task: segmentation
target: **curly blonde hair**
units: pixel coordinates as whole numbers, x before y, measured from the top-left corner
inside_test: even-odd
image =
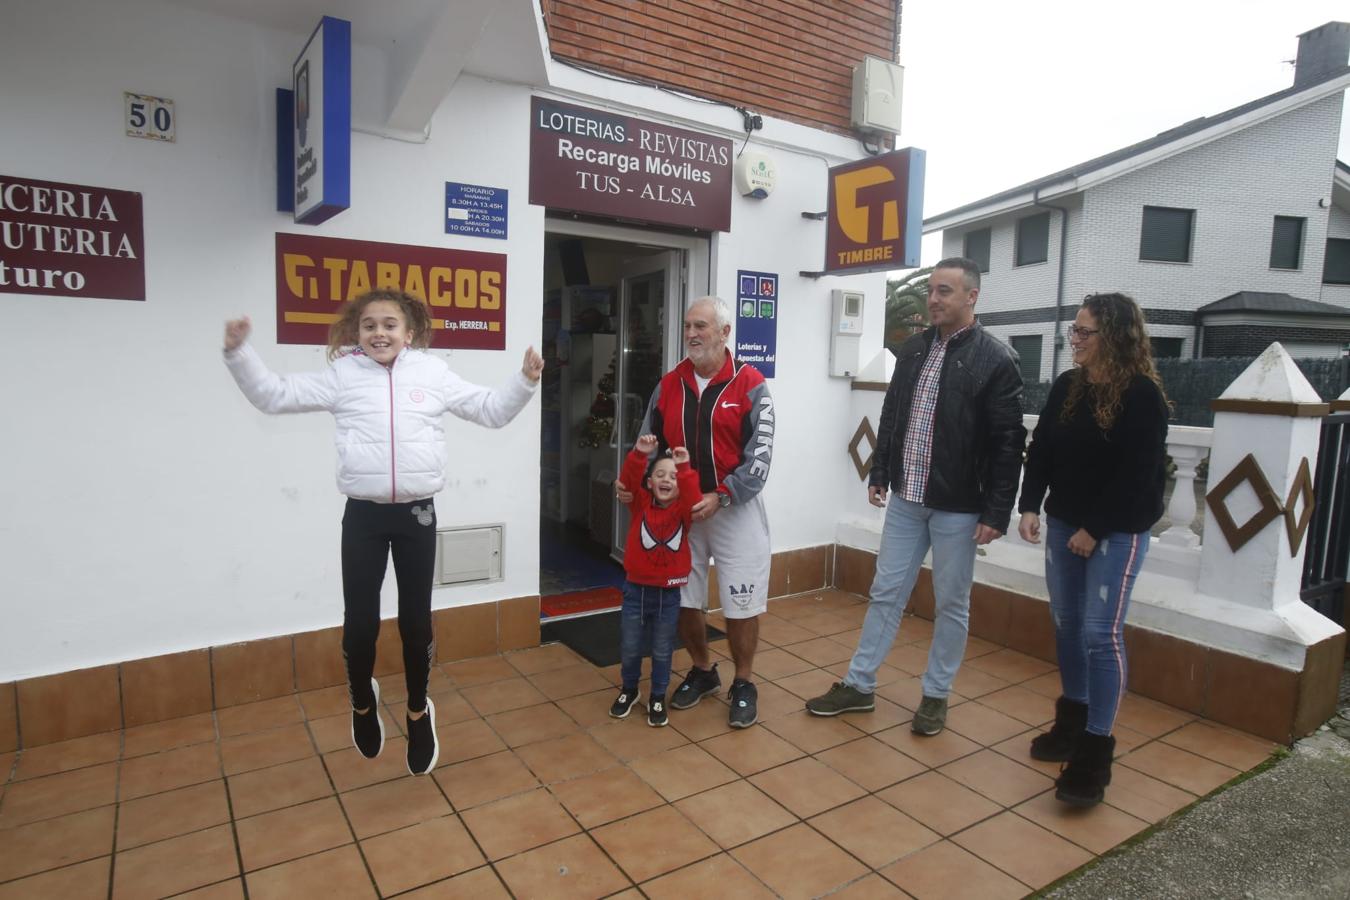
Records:
[[[1096,387],[1092,400],[1094,421],[1102,431],[1109,431],[1121,410],[1122,396],[1135,375],[1144,375],[1156,385],[1165,402],[1170,406],[1152,356],[1151,345],[1142,311],[1132,298],[1122,293],[1089,294],[1081,305],[1096,319],[1099,345],[1093,367]],[[1061,423],[1070,421],[1077,405],[1087,390],[1088,380],[1083,368],[1079,368],[1072,374],[1069,392],[1060,413]]]
[[[349,301],[342,307],[338,319],[330,326],[327,356],[330,362],[359,344],[359,324],[363,312],[372,302],[385,301],[394,303],[400,307],[406,323],[412,335],[411,346],[422,348],[429,346],[431,334],[431,321],[426,304],[416,297],[404,291],[392,289],[375,289],[367,292]]]

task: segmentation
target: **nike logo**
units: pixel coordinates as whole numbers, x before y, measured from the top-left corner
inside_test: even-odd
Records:
[[[721,404],[721,408],[735,408],[740,405],[737,403],[731,403],[724,401]]]

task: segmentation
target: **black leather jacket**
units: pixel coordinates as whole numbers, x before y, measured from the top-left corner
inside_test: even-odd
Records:
[[[945,353],[934,420],[932,458],[924,505],[933,509],[956,512],[979,512],[981,522],[1006,534],[1017,489],[1026,434],[1023,424],[1022,382],[1015,353],[1005,344],[991,336],[976,322],[971,329],[953,339]],[[894,490],[903,484],[903,448],[916,384],[937,329],[930,328],[903,343],[897,355],[894,373],[884,400],[868,484]]]

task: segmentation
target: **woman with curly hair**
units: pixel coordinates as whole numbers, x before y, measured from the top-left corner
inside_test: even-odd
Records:
[[[1132,298],[1118,292],[1088,295],[1068,331],[1075,367],[1056,378],[1033,434],[1026,461],[1019,504],[1021,538],[1036,544],[1040,539],[1039,511],[1044,497],[1047,516],[1045,566],[1062,688],[1052,729],[1031,741],[1030,754],[1034,759],[1066,762],[1056,783],[1056,798],[1074,806],[1092,806],[1100,801],[1109,782],[1114,748],[1113,725],[1127,683],[1123,628],[1131,591],[1149,546],[1150,530],[1163,513],[1168,404],[1154,363],[1142,313]]]

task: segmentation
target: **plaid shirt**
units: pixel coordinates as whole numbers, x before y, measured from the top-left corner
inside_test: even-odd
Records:
[[[943,338],[937,333],[921,370],[914,391],[903,449],[904,476],[901,497],[908,502],[924,504],[931,463],[933,428],[941,377],[947,346],[952,339],[972,328],[973,323]]]

